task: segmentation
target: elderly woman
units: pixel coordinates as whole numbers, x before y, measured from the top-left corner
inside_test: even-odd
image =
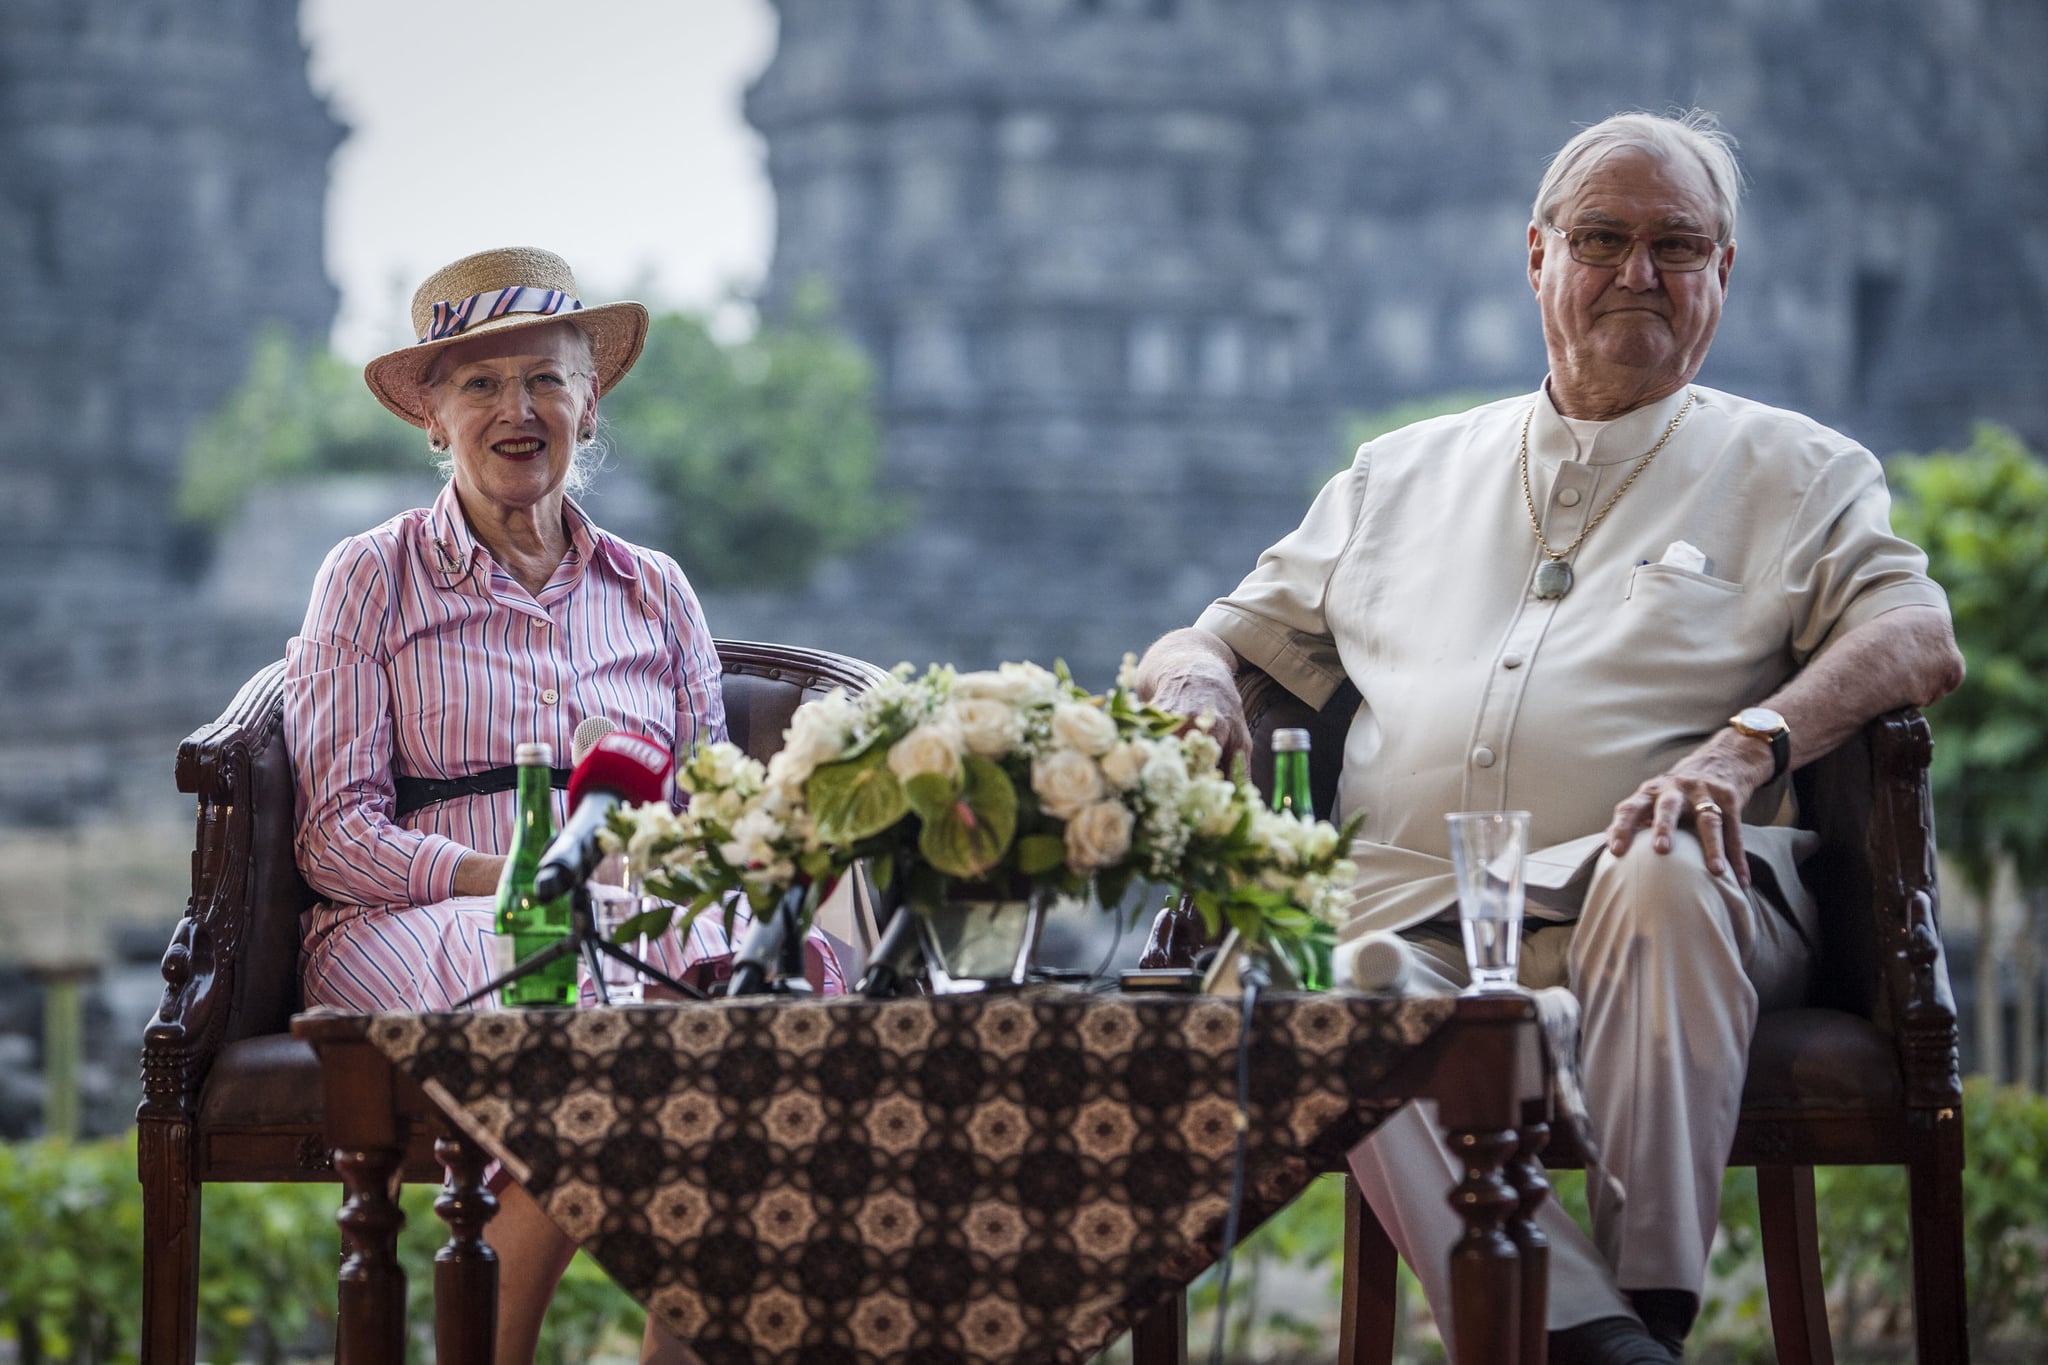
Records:
[[[408,511],[335,547],[320,570],[302,631],[287,647],[286,721],[297,786],[297,863],[323,901],[305,915],[302,966],[305,1003],[356,1010],[446,1010],[494,976],[493,898],[515,819],[514,748],[543,741],[566,760],[578,723],[597,716],[660,741],[678,755],[724,736],[720,665],[695,595],[674,559],[603,532],[567,494],[579,484],[578,452],[595,440],[598,400],[628,372],[643,344],[649,318],[637,302],[584,307],[567,264],[551,253],[525,248],[482,252],[445,267],[422,284],[411,305],[418,342],[371,361],[364,377],[385,407],[428,433],[430,449],[446,454],[451,478],[432,507]],[[575,1248],[522,1191],[508,1185],[489,1235],[502,1260],[498,1360],[530,1360],[545,1304]],[[728,947],[714,917],[700,917],[686,946],[669,937],[653,954],[671,975]],[[649,1327],[649,1354],[675,1351]]]

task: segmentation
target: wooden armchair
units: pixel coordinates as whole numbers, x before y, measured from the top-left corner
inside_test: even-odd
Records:
[[[189,1365],[195,1357],[201,1183],[336,1180],[323,1140],[322,1085],[313,1049],[287,1034],[289,1019],[299,1009],[299,914],[316,900],[296,869],[293,848],[294,781],[282,734],[282,661],[252,676],[217,720],[193,733],[179,748],[178,788],[198,798],[191,899],[163,958],[164,999],[145,1033],[142,1058],[145,1098],[138,1111],[140,1179],[144,1188],[144,1365]],[[858,692],[886,675],[870,664],[844,656],[788,646],[717,640],[730,738],[763,760],[781,747],[783,730],[798,705],[839,685]],[[403,1163],[404,1180],[441,1181],[430,1134],[421,1132]]]
[[[1822,836],[1820,850],[1801,872],[1821,906],[1821,940],[1809,1006],[1762,1017],[1755,1035],[1731,1161],[1757,1170],[1767,1288],[1778,1359],[1788,1365],[1833,1361],[1818,1252],[1813,1169],[1823,1165],[1901,1165],[1909,1172],[1913,1297],[1918,1359],[1925,1365],[1960,1365],[1967,1360],[1961,1175],[1963,1144],[1956,1016],[1940,938],[1931,799],[1927,776],[1932,744],[1927,722],[1909,708],[1873,720],[1855,739],[1794,775],[1802,822]],[[1372,1214],[1347,1179],[1347,1245],[1340,1361],[1385,1362],[1392,1358],[1394,1251]],[[1327,815],[1334,803],[1345,735],[1360,698],[1348,684],[1318,713],[1257,670],[1248,668],[1239,680],[1253,737],[1252,774],[1268,780],[1272,732],[1290,726],[1312,730],[1312,784],[1317,810]],[[1192,925],[1163,919],[1153,938],[1157,954],[1183,953]],[[1543,1159],[1553,1169],[1580,1165],[1580,1154],[1554,1143]]]

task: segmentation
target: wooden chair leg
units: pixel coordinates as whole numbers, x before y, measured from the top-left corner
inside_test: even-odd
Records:
[[[492,1365],[498,1312],[499,1269],[496,1253],[483,1237],[485,1226],[498,1210],[498,1200],[481,1180],[488,1160],[474,1142],[458,1130],[445,1125],[434,1146],[448,1177],[433,1207],[451,1232],[448,1242],[435,1253],[436,1365]]]
[[[141,1365],[193,1365],[196,1355],[198,1253],[201,1224],[201,1189],[192,1176],[188,1126],[182,1123],[143,1122],[138,1132],[139,1174],[143,1190],[143,1238],[144,1272]]]
[[[1391,1365],[1398,1324],[1398,1255],[1382,1225],[1365,1201],[1353,1175],[1345,1174],[1343,1277],[1338,1365]]]
[[[1825,1290],[1819,1259],[1813,1169],[1809,1166],[1761,1165],[1756,1169],[1768,1300],[1777,1355],[1781,1365],[1834,1365],[1826,1311]]]
[[[1186,1291],[1181,1290],[1174,1293],[1144,1317],[1132,1323],[1132,1365],[1188,1365]]]
[[[1908,1171],[1917,1360],[1926,1365],[1944,1361],[1967,1365],[1968,1357],[1962,1173],[1964,1158],[1961,1114],[1945,1109],[1934,1116]]]

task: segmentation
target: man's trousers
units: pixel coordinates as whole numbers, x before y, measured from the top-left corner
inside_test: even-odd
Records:
[[[1700,1294],[1718,1215],[1722,1178],[1738,1118],[1749,1045],[1759,1012],[1798,1006],[1803,1001],[1816,929],[1812,901],[1798,891],[1793,909],[1739,886],[1731,872],[1711,876],[1691,830],[1680,830],[1669,854],[1656,854],[1646,830],[1620,858],[1601,852],[1577,921],[1539,927],[1524,938],[1518,975],[1526,987],[1569,986],[1581,1008],[1581,1061],[1597,1156],[1626,1192],[1626,1198],[1603,1197],[1597,1180],[1587,1182],[1594,1234],[1591,1242],[1553,1200],[1545,1202],[1538,1221],[1550,1244],[1549,1326],[1556,1329],[1632,1312],[1623,1290],[1664,1289]],[[1462,1229],[1445,1196],[1462,1173],[1442,1139],[1432,1103],[1407,1105],[1349,1155],[1352,1169],[1381,1223],[1422,1283],[1440,1329],[1450,1324],[1449,1253]],[[1413,992],[1456,992],[1469,980],[1461,947],[1425,935],[1414,940]]]

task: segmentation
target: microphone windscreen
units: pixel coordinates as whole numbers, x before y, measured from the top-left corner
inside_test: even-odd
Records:
[[[572,767],[581,764],[600,739],[620,728],[616,722],[605,716],[591,716],[579,723],[572,736]]]
[[[1352,988],[1365,992],[1399,992],[1407,986],[1413,970],[1412,948],[1396,934],[1374,931],[1349,944],[1340,945],[1333,962],[1334,974],[1341,980],[1347,977]]]
[[[666,799],[672,759],[665,747],[646,737],[617,728],[599,738],[572,773],[567,792],[572,811],[587,796],[599,791],[611,793],[627,804],[638,804]]]

